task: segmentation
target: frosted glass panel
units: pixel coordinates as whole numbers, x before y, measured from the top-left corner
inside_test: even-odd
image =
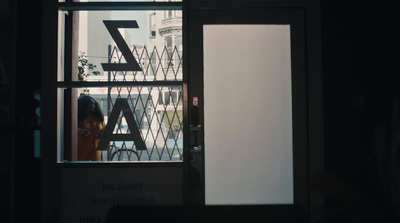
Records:
[[[205,182],[206,204],[293,204],[292,106],[291,91],[290,25],[204,25],[204,70],[205,160]]]

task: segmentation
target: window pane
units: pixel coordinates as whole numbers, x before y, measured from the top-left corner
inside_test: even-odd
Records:
[[[78,128],[71,131],[73,136],[78,138],[78,146],[77,147],[79,160],[112,161],[182,161],[183,155],[183,119],[181,99],[173,99],[166,103],[160,103],[160,96],[165,95],[175,95],[182,94],[182,87],[171,86],[151,87],[115,87],[93,88],[81,88],[73,89],[79,97],[72,99],[77,101]],[[139,137],[145,145],[145,148],[140,147],[138,143],[135,139],[123,140],[110,140],[103,151],[97,151],[96,148],[100,149],[99,145],[101,140],[105,140],[111,135],[105,136],[106,132],[104,125],[109,125],[112,130],[112,136],[131,133],[135,134],[135,127],[138,131]],[[83,149],[88,150],[91,144],[91,151],[97,154],[100,160],[96,160],[95,155],[82,157]],[[121,100],[126,101],[130,109],[116,106]],[[96,123],[93,119],[100,120],[105,120],[103,124]],[[61,98],[58,103],[64,103],[66,99]],[[134,122],[130,123],[128,117],[133,117]],[[72,128],[68,126],[64,126],[63,129]],[[64,111],[59,109],[61,116]],[[112,121],[115,117],[116,121]]]
[[[181,13],[173,13],[171,18],[165,19],[165,14],[169,11],[78,11],[78,24],[73,31],[77,32],[78,46],[78,78],[71,78],[83,81],[182,81],[182,18]],[[107,27],[105,21],[111,21],[112,24]]]

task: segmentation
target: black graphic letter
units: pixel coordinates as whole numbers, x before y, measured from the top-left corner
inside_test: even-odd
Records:
[[[101,137],[101,139],[98,145],[97,150],[107,150],[108,144],[109,146],[110,141],[134,141],[137,150],[147,150],[146,146],[141,136],[138,128],[134,119],[132,111],[130,109],[128,102],[126,98],[120,98],[115,101],[114,107],[111,113],[104,131]],[[124,134],[113,134],[114,129],[121,111],[122,111],[125,118],[127,122],[130,133]]]
[[[115,42],[125,59],[127,63],[102,63],[103,70],[106,71],[142,71],[142,70],[133,55],[118,29],[119,28],[140,28],[135,20],[129,21],[122,20],[120,21],[116,21],[102,20]]]

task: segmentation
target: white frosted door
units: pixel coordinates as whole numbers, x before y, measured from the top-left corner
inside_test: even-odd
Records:
[[[290,25],[204,25],[204,93],[205,191],[205,201],[207,205],[218,204],[293,204],[293,163],[292,140],[292,111],[290,29]]]

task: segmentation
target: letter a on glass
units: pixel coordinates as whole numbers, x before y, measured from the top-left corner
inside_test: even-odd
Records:
[[[110,141],[134,141],[137,150],[147,150],[146,146],[142,138],[132,112],[129,106],[128,102],[126,98],[120,98],[116,100],[113,109],[108,120],[108,122],[102,135],[100,141],[98,145],[97,150],[107,150],[109,145]],[[121,111],[126,119],[130,133],[122,134],[113,134],[114,129]]]

